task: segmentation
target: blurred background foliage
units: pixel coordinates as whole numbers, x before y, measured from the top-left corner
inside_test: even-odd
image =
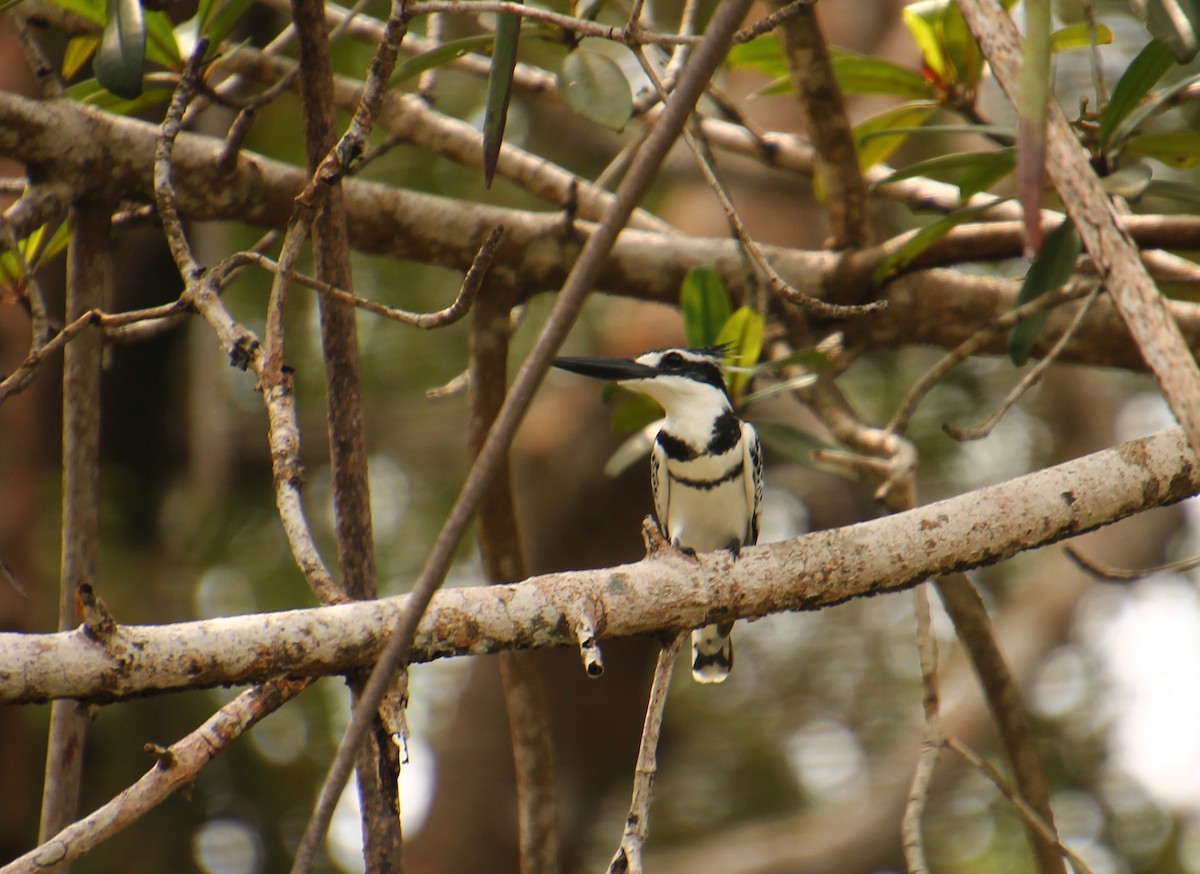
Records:
[[[895,595],[738,626],[738,670],[718,689],[679,682],[671,691],[650,842],[656,871],[692,870],[715,841],[741,848],[746,870],[899,870],[899,813],[919,740],[920,685],[909,596]],[[1167,575],[1123,587],[1090,584],[1048,549],[976,575],[1033,710],[1063,839],[1099,872],[1200,872],[1200,602],[1192,577]],[[307,606],[313,601],[291,558],[273,506],[263,407],[247,374],[229,368],[205,324],[191,324],[147,344],[108,347],[103,385],[102,572],[97,586],[121,623],[154,623]],[[193,787],[76,865],[79,872],[199,871],[226,874],[284,871],[348,713],[344,683],[326,678],[210,764]],[[402,593],[422,564],[466,471],[465,398],[427,399],[426,392],[452,381],[466,366],[465,325],[425,333],[359,316],[380,593]],[[416,666],[412,678],[412,761],[403,774],[403,803],[409,871],[516,871],[512,766],[494,659]],[[922,404],[908,432],[920,450],[923,500],[967,491],[1152,430],[1167,416],[1147,378],[1060,366],[981,443],[955,443],[941,424],[978,422],[994,409],[1014,379],[1011,363],[995,358],[961,365]],[[640,463],[610,481],[601,469],[621,441],[597,392],[551,376],[516,442],[514,477],[529,572],[604,566],[640,557],[639,522],[652,503]],[[641,640],[607,644],[604,679],[587,682],[573,653],[540,654],[553,702],[566,870],[598,870],[611,854],[623,820],[654,645]],[[0,408],[0,554],[22,588],[0,585],[0,616],[6,629],[53,629],[58,576],[59,402],[54,373],[44,372],[32,389]],[[1018,817],[989,781],[946,753],[927,820],[930,858],[936,872],[1022,872],[1032,865]],[[118,793],[152,763],[143,743],[168,744],[193,728],[233,692],[215,690],[137,700],[96,710],[86,752],[85,811]],[[762,543],[874,516],[870,487],[769,453]],[[300,393],[309,514],[325,555],[334,555],[315,297],[296,290],[288,311],[289,355]],[[731,156],[721,165],[757,240],[817,249],[828,231],[810,182]],[[48,709],[27,706],[0,713],[0,858],[14,857],[34,843]],[[518,90],[505,138],[591,179],[633,133],[611,134]],[[502,178],[484,192],[477,171],[403,144],[377,159],[362,175],[404,188],[535,210],[546,206]],[[681,341],[684,327],[676,309],[595,296],[573,338],[572,349],[622,355]],[[902,3],[827,2],[819,8],[831,44],[922,72]],[[868,352],[840,381],[866,422],[883,422],[940,351],[901,347]],[[1127,567],[1197,552],[1195,514],[1187,507],[1132,520],[1091,539],[1092,549]],[[355,255],[356,292],[407,310],[435,310],[453,298],[461,276],[438,268]],[[156,233],[121,233],[116,310],[167,302],[179,294],[178,277]],[[685,156],[673,157],[646,205],[688,233],[723,235],[725,222]],[[1004,768],[948,621],[938,614],[948,722],[970,744]],[[1105,80],[1114,83],[1146,43],[1145,29],[1123,2],[1093,6],[1112,42],[1099,48]],[[246,147],[300,165],[299,104],[288,94],[262,111]],[[481,124],[484,80],[445,69],[435,86],[439,110]],[[248,272],[224,293],[234,317],[261,333],[269,276]],[[352,799],[346,796],[320,870],[354,871],[360,864]],[[887,159],[897,167],[964,149],[965,132],[904,137]],[[1058,95],[1069,112],[1093,85],[1087,50],[1057,56]],[[778,131],[802,128],[794,98],[766,93],[742,104],[753,122]],[[810,840],[828,866],[771,867],[769,835]],[[214,256],[253,244],[258,232],[231,225],[195,227],[197,245]],[[8,373],[24,354],[23,314],[0,306],[0,369]],[[260,45],[286,21],[280,12],[249,6],[233,36]],[[752,413],[822,437],[811,415],[780,397]],[[741,98],[772,82],[758,63],[722,73],[720,85]],[[521,60],[556,71],[568,50],[561,42],[522,39]],[[545,295],[526,301],[513,358],[519,361],[550,305]],[[345,38],[334,49],[338,71],[359,77],[374,48]],[[992,81],[972,73],[979,115],[1012,123]],[[462,545],[449,585],[483,582],[473,543]],[[4,87],[23,88],[16,42],[4,35]],[[1196,126],[1194,94],[1159,124],[1180,131]],[[883,207],[889,233],[929,221],[899,206]],[[850,100],[856,122],[895,104],[872,94]],[[1193,165],[1153,167],[1156,180],[1198,183]],[[479,23],[452,16],[447,38],[481,32]],[[677,3],[653,3],[657,22],[677,20]],[[1077,23],[1082,9],[1062,2],[1059,25]],[[977,268],[1012,276],[1026,269],[1016,262]],[[1173,80],[1196,74],[1196,62],[1170,69]],[[640,88],[640,74],[627,57],[620,67]],[[49,37],[59,59],[70,45]],[[377,0],[365,12],[386,16]]]

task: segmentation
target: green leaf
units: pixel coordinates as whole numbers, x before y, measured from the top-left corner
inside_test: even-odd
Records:
[[[782,47],[777,37],[772,32],[747,42],[733,46],[728,53],[726,63],[732,68],[752,69],[757,70],[775,79],[789,77],[789,69],[783,55]],[[835,49],[830,53],[839,51]]]
[[[1051,52],[1056,53],[1081,48],[1089,48],[1092,44],[1092,36],[1088,25],[1086,21],[1066,26],[1055,32],[1051,38]],[[1113,43],[1113,35],[1111,30],[1105,25],[1097,23],[1095,29],[1096,45],[1107,45]]]
[[[995,203],[988,203],[977,206],[959,209],[924,227],[911,237],[877,267],[873,275],[874,281],[879,284],[884,283],[899,271],[903,269],[923,252],[957,226],[973,219],[982,213],[995,207]]]
[[[962,152],[943,155],[917,162],[894,172],[876,184],[882,185],[915,177],[923,177],[946,182],[953,182],[965,171],[981,167],[1004,167],[1009,172],[1012,168],[1015,154],[1012,148],[983,152]]]
[[[684,325],[685,338],[689,346],[701,347],[714,345],[723,326],[730,318],[731,306],[725,286],[715,271],[707,267],[694,267],[686,274],[681,287],[680,304]]]
[[[407,59],[397,66],[391,80],[393,85],[415,77],[430,69],[444,65],[469,53],[486,50],[494,43],[495,35],[491,33],[485,33],[446,42],[434,48]]]
[[[169,102],[173,88],[157,86],[146,90],[137,98],[130,100],[119,97],[103,87],[96,79],[88,79],[70,86],[66,93],[71,98],[119,116],[129,117],[149,108]]]
[[[755,421],[754,427],[764,445],[772,451],[802,466],[812,467],[811,452],[817,449],[827,449],[832,447],[809,432],[801,430],[785,423],[774,421]]]
[[[914,101],[885,111],[864,121],[854,128],[854,134],[858,147],[860,168],[864,170],[887,159],[909,137],[908,133],[895,131],[896,128],[919,127],[934,111],[938,105],[931,101]]]
[[[145,14],[145,20],[147,40],[146,55],[149,60],[169,70],[181,71],[184,65],[174,31],[174,27],[169,17],[163,11],[152,11]]]
[[[98,81],[113,94],[129,99],[137,98],[142,92],[142,77],[146,54],[146,23],[139,0],[108,0],[107,19],[96,56],[94,68]]]
[[[73,79],[78,73],[91,59],[99,45],[99,37],[89,34],[74,37],[69,40],[64,51],[62,66],[62,77],[67,80]]]
[[[520,30],[520,17],[501,13],[496,20],[494,48],[486,93],[483,133],[483,158],[485,185],[490,188],[494,175],[503,138],[512,91],[513,74],[517,60],[517,52]]]
[[[1156,41],[1166,46],[1179,64],[1189,63],[1200,50],[1200,39],[1197,32],[1200,28],[1200,4],[1195,0],[1145,0],[1143,7],[1146,27]]]
[[[1152,41],[1143,48],[1126,69],[1114,87],[1111,97],[1103,112],[1098,133],[1101,149],[1106,151],[1119,124],[1123,122],[1174,63],[1169,51],[1159,43]]]
[[[1200,186],[1193,184],[1174,180],[1169,182],[1158,180],[1148,183],[1144,195],[1164,198],[1187,204],[1196,210],[1200,211]]]
[[[55,5],[93,24],[102,26],[106,23],[107,15],[106,0],[53,0]]]
[[[967,168],[958,181],[960,201],[966,203],[975,195],[984,191],[1000,180],[1012,173],[1015,166],[1015,150],[1007,150],[993,153],[994,158],[982,161],[971,167]]]
[[[1188,168],[1200,166],[1200,131],[1192,130],[1180,130],[1167,132],[1143,134],[1132,138],[1122,148],[1122,155],[1137,155],[1152,158],[1165,164],[1179,168]]]
[[[1022,67],[1020,73],[1017,107],[1019,119],[1016,170],[1017,192],[1022,209],[1026,246],[1034,252],[1040,251],[1042,240],[1041,210],[1044,197],[1046,134],[1046,114],[1052,86],[1050,39],[1052,20],[1050,0],[1025,0],[1026,23]]]
[[[1174,99],[1180,93],[1192,87],[1195,83],[1200,82],[1200,74],[1196,74],[1177,81],[1167,88],[1154,93],[1140,104],[1127,115],[1111,134],[1111,143],[1115,146],[1123,147],[1124,143],[1136,133],[1143,123],[1160,111],[1163,106]]]
[[[974,124],[943,124],[939,125],[924,125],[912,127],[897,127],[865,134],[862,138],[865,143],[883,136],[892,136],[897,134],[912,135],[939,135],[944,134],[989,136],[994,137],[1015,139],[1017,130],[1009,126]]]
[[[950,66],[954,71],[954,80],[974,92],[980,80],[983,67],[983,59],[979,46],[966,24],[957,3],[951,2],[945,5],[940,21],[941,42],[945,56]]]
[[[662,418],[664,414],[661,407],[647,395],[633,392],[623,392],[624,396],[614,408],[611,416],[610,425],[612,431],[616,433],[633,433]]]
[[[1033,262],[1024,280],[1016,302],[1018,307],[1060,288],[1068,282],[1074,271],[1076,261],[1082,250],[1080,239],[1074,226],[1069,219],[1065,220],[1047,236],[1038,257]],[[1027,361],[1037,338],[1040,334],[1048,317],[1048,312],[1043,312],[1015,324],[1010,338],[1009,349],[1011,360],[1018,366],[1023,366]]]
[[[921,52],[924,63],[940,80],[945,81],[949,70],[949,62],[945,54],[939,34],[939,22],[942,16],[945,4],[939,0],[923,0],[908,5],[902,10],[903,21]]]
[[[931,99],[935,96],[932,84],[916,71],[885,60],[865,56],[844,50],[831,47],[830,54],[833,71],[844,94],[886,94],[912,99]]]
[[[716,345],[725,345],[729,351],[726,360],[727,366],[749,369],[756,364],[761,354],[765,328],[764,318],[751,308],[744,306],[733,313],[722,327],[716,339]],[[731,396],[736,399],[740,396],[750,378],[750,374],[736,371],[725,374]]]
[[[199,36],[209,38],[211,45],[210,52],[217,52],[221,44],[230,34],[243,17],[253,5],[256,0],[200,0],[196,17],[198,23],[197,30]]]
[[[622,130],[632,115],[633,99],[629,83],[619,66],[609,56],[577,47],[567,55],[558,76],[559,87],[567,102],[578,115],[616,131]]]

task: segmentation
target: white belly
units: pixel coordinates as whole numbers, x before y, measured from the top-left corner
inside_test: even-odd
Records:
[[[708,490],[688,487],[676,482],[671,483],[672,492],[666,523],[668,539],[679,546],[701,552],[708,552],[726,548],[736,539],[740,544],[747,537],[748,515],[744,485],[740,476]]]

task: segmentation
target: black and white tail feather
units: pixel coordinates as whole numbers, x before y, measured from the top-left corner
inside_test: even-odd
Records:
[[[742,547],[757,543],[763,484],[763,462],[759,441],[753,426],[739,419],[734,411],[721,371],[723,347],[657,349],[633,359],[559,358],[554,362],[557,367],[592,377],[616,381],[624,387],[649,395],[662,406],[667,416],[654,442],[651,455],[651,480],[657,522],[666,540],[680,550],[699,553],[727,549],[736,557]],[[704,626],[693,633],[693,677],[698,683],[724,682],[733,666],[732,622]]]

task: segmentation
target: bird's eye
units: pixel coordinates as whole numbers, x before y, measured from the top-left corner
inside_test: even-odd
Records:
[[[668,352],[661,360],[660,365],[665,370],[671,371],[678,370],[683,366],[684,360],[683,356],[676,352]]]

